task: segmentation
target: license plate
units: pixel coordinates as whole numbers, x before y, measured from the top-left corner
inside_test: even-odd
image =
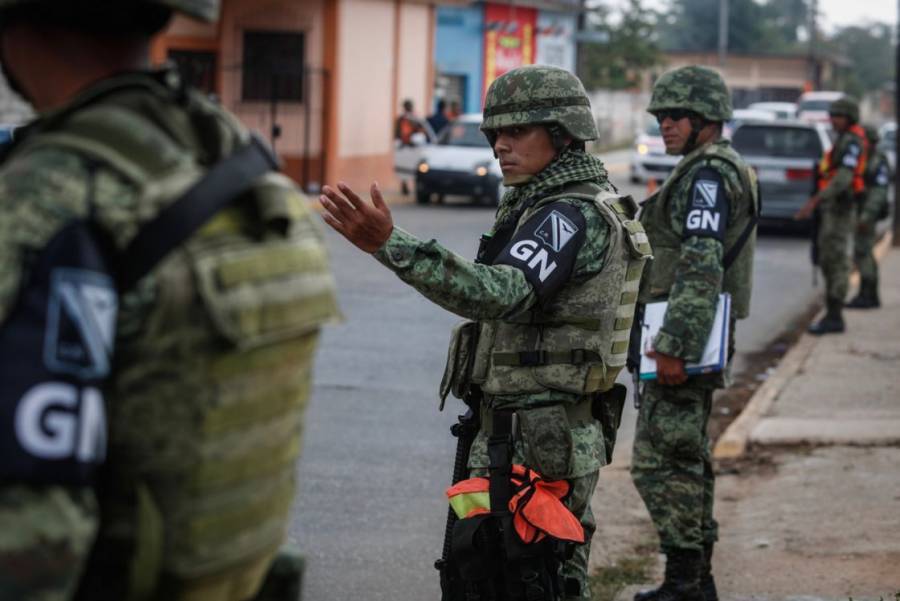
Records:
[[[787,181],[785,169],[758,169],[758,179],[762,182],[772,182],[783,183]]]

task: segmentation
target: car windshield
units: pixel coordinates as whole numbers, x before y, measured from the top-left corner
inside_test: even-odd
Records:
[[[489,145],[486,137],[480,130],[480,124],[473,122],[454,122],[443,130],[440,136],[439,144],[451,146],[478,147],[484,147]]]
[[[650,121],[645,130],[646,135],[650,136],[654,136],[656,137],[661,136],[659,124],[654,121]]]
[[[894,146],[896,139],[896,129],[889,129],[883,133],[883,142],[885,145]]]
[[[832,101],[824,100],[808,100],[800,103],[798,110],[801,111],[827,111],[832,103]]]
[[[814,129],[798,127],[773,127],[748,125],[739,128],[734,134],[732,142],[734,147],[739,153],[747,155],[793,158],[799,158],[818,159],[822,153],[822,147],[817,133]]]

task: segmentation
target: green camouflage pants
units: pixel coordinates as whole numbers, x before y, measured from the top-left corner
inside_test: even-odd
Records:
[[[854,226],[855,217],[851,209],[831,208],[824,208],[821,212],[821,219],[818,236],[819,261],[825,281],[826,300],[843,302],[847,294],[850,268],[848,256],[848,249]]]
[[[0,599],[22,601],[68,601],[73,595],[93,541],[97,526],[97,507],[93,493],[88,489],[69,488],[60,486],[36,486],[12,485],[0,488]]]
[[[873,253],[876,240],[874,223],[869,223],[869,229],[864,233],[857,230],[854,237],[853,257],[855,266],[860,273],[861,283],[863,287],[867,285],[876,287],[878,280],[878,266]]]
[[[714,481],[708,438],[706,430],[712,403],[712,389],[695,385],[665,386],[649,381],[645,386],[636,429],[631,470],[633,480],[650,514],[659,536],[662,551],[672,548],[700,550],[704,543],[717,541],[717,524],[713,517]]]

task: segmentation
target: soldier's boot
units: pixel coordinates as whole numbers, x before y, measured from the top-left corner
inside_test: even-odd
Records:
[[[704,551],[703,562],[700,575],[699,586],[703,595],[704,601],[718,601],[718,597],[717,590],[712,572],[712,556],[714,543],[709,542],[704,544]]]
[[[808,327],[808,333],[815,335],[821,335],[831,333],[841,333],[845,331],[844,321],[842,317],[842,310],[843,302],[828,299],[826,313],[823,318]]]
[[[682,549],[671,549],[667,554],[664,583],[658,588],[648,591],[637,592],[634,597],[634,601],[705,601],[699,585],[701,570],[703,569],[704,559],[702,551]]]
[[[860,289],[856,297],[846,304],[846,308],[857,309],[868,309],[880,307],[880,301],[877,288],[877,283],[873,282],[861,282]]]
[[[259,591],[252,601],[300,601],[301,596],[302,580],[305,564],[303,556],[289,547],[281,549],[272,562]]]

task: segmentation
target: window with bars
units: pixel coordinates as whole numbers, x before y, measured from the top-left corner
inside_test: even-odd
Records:
[[[302,102],[304,95],[303,74],[305,43],[304,33],[300,32],[248,31],[243,32],[242,98],[245,101],[273,101]]]

